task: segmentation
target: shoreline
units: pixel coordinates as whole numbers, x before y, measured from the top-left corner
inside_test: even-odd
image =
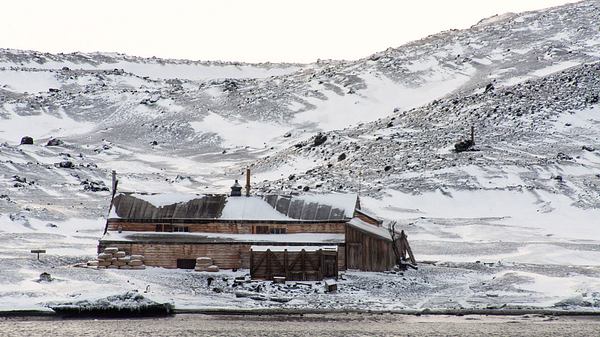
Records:
[[[241,308],[190,308],[180,309],[174,308],[172,313],[159,316],[150,314],[146,315],[142,313],[134,315],[125,314],[121,315],[116,314],[111,316],[82,314],[70,314],[66,315],[49,309],[45,310],[28,309],[24,310],[0,310],[0,318],[15,318],[38,317],[75,319],[86,318],[132,318],[155,317],[170,317],[180,315],[209,315],[232,316],[292,316],[315,315],[348,314],[379,315],[387,314],[405,316],[467,316],[471,315],[486,316],[515,316],[532,315],[574,317],[600,317],[600,310],[566,310],[544,309],[432,309],[412,310],[408,309],[396,310],[374,310],[352,309],[290,309],[270,308],[266,309],[254,308],[245,309]]]

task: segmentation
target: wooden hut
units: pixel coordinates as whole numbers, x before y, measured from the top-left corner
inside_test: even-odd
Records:
[[[145,255],[145,265],[169,268],[193,268],[197,257],[208,257],[221,269],[248,268],[254,278],[268,279],[278,276],[294,279],[311,280],[337,276],[338,270],[355,269],[370,271],[388,270],[396,264],[393,241],[378,219],[360,210],[358,195],[337,193],[323,194],[242,196],[237,182],[232,188],[232,195],[214,194],[155,194],[124,192],[116,194],[112,200],[104,235],[99,242],[99,252],[108,247],[117,247],[128,254]]]

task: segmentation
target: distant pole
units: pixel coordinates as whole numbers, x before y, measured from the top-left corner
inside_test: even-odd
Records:
[[[358,195],[360,196],[362,184],[362,171],[359,171],[359,180],[358,191]]]
[[[474,139],[474,127],[472,124],[471,129],[471,142],[473,146],[475,144]]]
[[[250,168],[247,168],[246,173],[246,196],[249,197],[250,195]]]

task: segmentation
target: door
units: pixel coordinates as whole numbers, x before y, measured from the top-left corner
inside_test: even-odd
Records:
[[[346,265],[347,269],[362,269],[362,243],[346,243]]]

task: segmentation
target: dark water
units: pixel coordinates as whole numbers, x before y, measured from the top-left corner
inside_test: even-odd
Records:
[[[146,319],[74,320],[63,320],[43,318],[0,318],[0,336],[118,336],[122,337],[137,336],[303,336],[309,337],[328,336],[500,336],[571,336],[600,337],[600,317],[562,317],[558,318],[539,316],[498,317],[466,316],[462,317],[426,316],[419,317],[396,315],[383,315],[338,314],[332,315],[278,316],[223,316],[201,315],[178,315],[174,317]]]

